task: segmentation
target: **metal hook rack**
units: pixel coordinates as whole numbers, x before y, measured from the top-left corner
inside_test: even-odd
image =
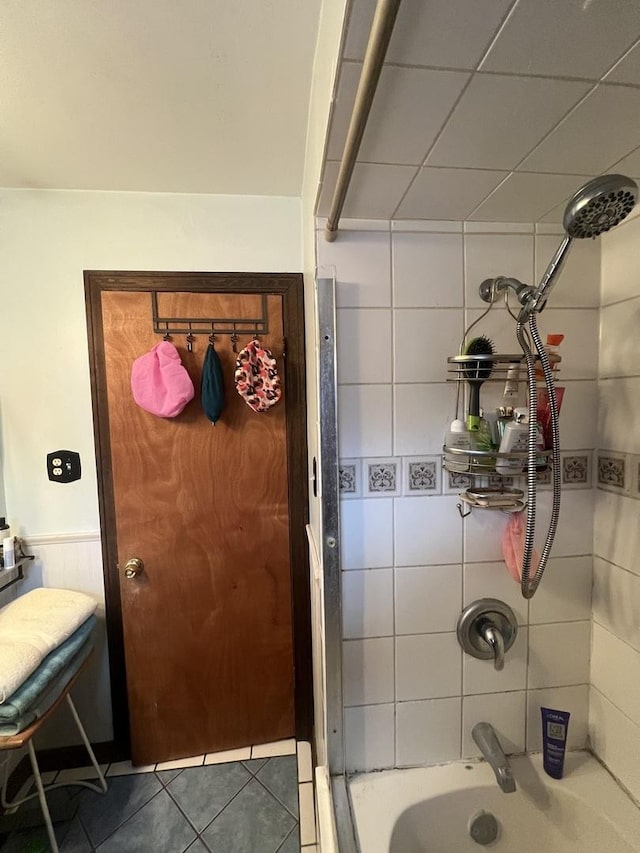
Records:
[[[193,336],[205,334],[211,337],[217,335],[229,335],[235,352],[240,336],[256,337],[269,334],[267,295],[261,294],[261,316],[253,318],[234,318],[168,317],[160,316],[158,305],[158,294],[155,290],[151,293],[153,324],[153,330],[155,334],[162,335],[164,340],[170,340],[172,335],[183,335],[187,337],[188,350],[192,352]]]

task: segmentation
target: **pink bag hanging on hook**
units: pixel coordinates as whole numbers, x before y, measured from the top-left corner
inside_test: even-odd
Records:
[[[520,583],[525,542],[526,524],[526,514],[523,510],[511,514],[503,532],[502,541],[502,550],[505,563],[509,572],[516,582]],[[535,547],[532,551],[530,577],[534,576],[540,561],[540,556]]]

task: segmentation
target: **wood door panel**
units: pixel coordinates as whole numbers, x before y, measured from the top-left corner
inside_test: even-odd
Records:
[[[287,737],[293,734],[293,667],[286,450],[285,390],[282,401],[266,414],[256,414],[241,400],[233,385],[234,355],[229,336],[219,336],[215,345],[223,366],[226,402],[220,421],[213,427],[201,410],[199,388],[207,336],[198,334],[192,354],[178,335],[174,340],[196,389],[196,397],[176,419],[161,419],[137,407],[130,391],[131,362],[160,340],[152,329],[150,293],[104,292],[102,302],[109,424],[119,564],[136,555],[144,561],[145,573],[129,582],[120,574],[133,758],[139,764]],[[175,316],[255,316],[257,296],[192,293],[162,293],[159,314]],[[270,334],[260,336],[282,365],[282,297],[268,296]]]

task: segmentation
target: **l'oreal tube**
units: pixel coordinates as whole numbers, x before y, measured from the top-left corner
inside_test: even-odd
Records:
[[[543,744],[543,766],[546,773],[556,779],[562,779],[570,713],[541,707]]]

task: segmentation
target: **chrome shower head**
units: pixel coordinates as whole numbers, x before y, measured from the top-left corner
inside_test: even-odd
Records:
[[[569,201],[564,213],[563,224],[567,234],[573,238],[594,238],[614,227],[627,217],[635,205],[638,195],[638,187],[633,180],[622,175],[612,174],[594,178],[576,192]]]
[[[574,238],[595,238],[614,227],[627,217],[635,205],[638,195],[638,187],[633,180],[622,175],[612,174],[597,177],[587,183],[572,196],[565,210],[563,221],[566,235],[551,260],[537,288],[519,298],[523,306],[519,316],[520,322],[526,322],[531,315],[543,309],[565,260]]]

